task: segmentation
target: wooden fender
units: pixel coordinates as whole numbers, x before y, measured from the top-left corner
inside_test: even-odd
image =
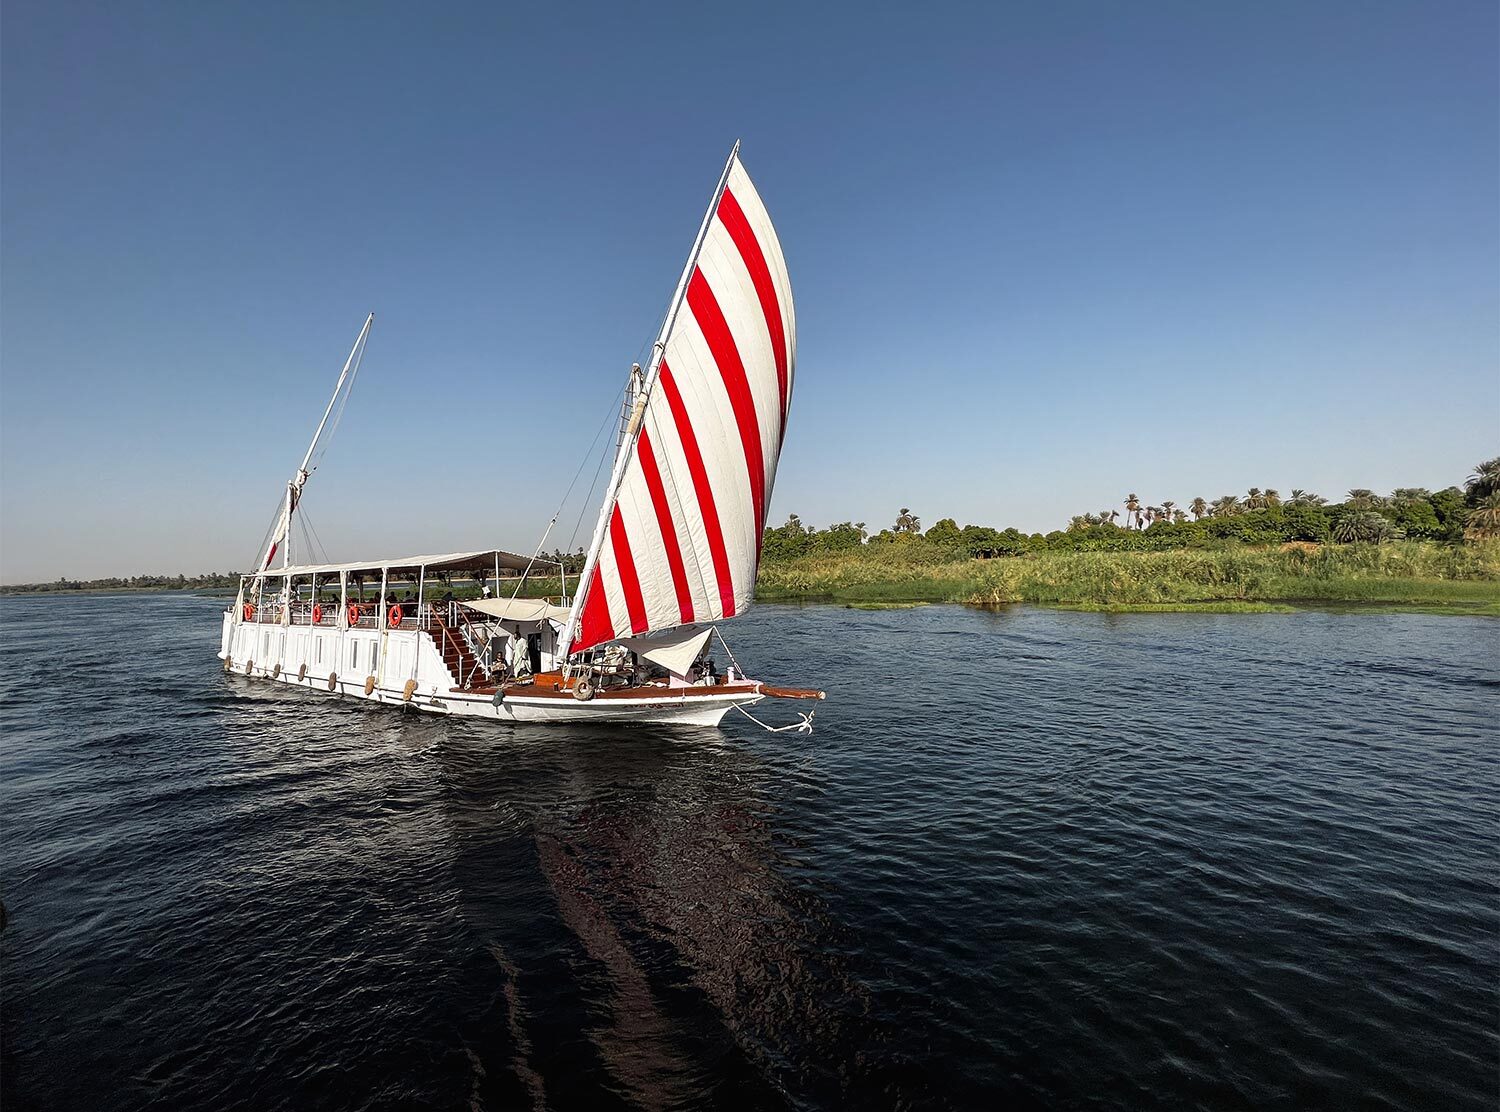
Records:
[[[247,676],[252,675],[254,666],[253,660],[247,662],[245,666],[244,673]]]
[[[367,697],[372,694],[376,686],[376,678],[373,676],[367,676],[364,683],[364,692]]]
[[[224,662],[224,670],[229,673],[233,668],[233,662],[232,657],[226,656]]]
[[[417,688],[417,681],[413,679],[408,679],[404,685],[402,702],[405,703],[411,701]]]
[[[281,664],[279,662],[269,670],[267,674],[270,678],[278,678],[282,670]]]
[[[299,682],[306,680],[307,670],[307,665],[304,663],[299,666],[298,677]]]
[[[327,682],[328,690],[333,691],[337,688],[337,673],[330,673]]]

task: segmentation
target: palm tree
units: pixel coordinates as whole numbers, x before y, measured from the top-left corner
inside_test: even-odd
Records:
[[[1500,536],[1500,490],[1496,490],[1485,496],[1477,507],[1466,516],[1465,539],[1473,540],[1487,537]]]
[[[1265,507],[1269,508],[1281,505],[1282,501],[1278,491],[1273,488],[1267,488],[1264,492],[1263,497]]]
[[[917,533],[921,531],[919,519],[910,513],[909,508],[902,507],[894,526],[894,532],[901,533]]]
[[[1478,505],[1490,495],[1500,491],[1500,457],[1482,462],[1476,466],[1474,473],[1466,480],[1465,491],[1466,498],[1473,504]]]
[[[1263,508],[1264,504],[1264,496],[1259,487],[1253,487],[1248,489],[1245,505],[1246,508],[1252,510]]]
[[[1333,540],[1342,543],[1353,543],[1362,542],[1375,543],[1400,537],[1404,533],[1382,515],[1371,510],[1345,510],[1333,523],[1330,534]]]
[[[1187,520],[1188,514],[1184,511],[1179,509],[1173,511],[1173,521],[1177,524],[1184,524]]]
[[[1162,510],[1163,514],[1167,520],[1172,520],[1174,516],[1173,510],[1176,504],[1173,500],[1164,500],[1162,504]]]
[[[1237,496],[1230,494],[1216,499],[1212,506],[1212,515],[1218,517],[1232,516],[1241,512],[1242,507]]]
[[[1208,503],[1200,496],[1194,498],[1189,508],[1193,514],[1195,520],[1201,520],[1209,511]]]
[[[1135,493],[1130,493],[1124,503],[1127,511],[1127,528],[1132,527],[1133,523],[1137,520],[1140,508],[1138,497]]]
[[[1369,489],[1361,488],[1349,490],[1346,500],[1346,505],[1352,508],[1363,510],[1371,509],[1382,504],[1384,500]]]
[[[1156,508],[1147,506],[1144,510],[1143,516],[1146,528],[1150,526],[1154,520]]]
[[[1115,510],[1111,510],[1109,513],[1109,518],[1110,524],[1114,524],[1116,520],[1120,515],[1119,511]]]
[[[1289,504],[1294,505],[1318,506],[1326,503],[1326,499],[1322,496],[1299,489],[1293,489]]]
[[[1427,488],[1397,488],[1390,496],[1391,503],[1397,506],[1409,505],[1429,498],[1431,493]]]

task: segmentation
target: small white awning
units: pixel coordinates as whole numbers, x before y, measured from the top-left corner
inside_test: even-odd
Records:
[[[643,658],[664,668],[674,675],[685,676],[714,632],[713,627],[702,628],[687,626],[658,633],[618,639],[618,643]]]
[[[492,617],[515,622],[538,623],[547,621],[560,625],[566,621],[569,608],[552,605],[541,599],[529,599],[489,598],[463,601],[462,605]]]

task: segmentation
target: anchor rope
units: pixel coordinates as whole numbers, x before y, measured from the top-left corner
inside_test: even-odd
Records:
[[[738,704],[731,703],[731,707],[764,730],[773,734],[790,731],[802,734],[811,734],[813,730],[813,718],[816,712],[797,712],[802,721],[778,727],[773,727],[757,718]]]

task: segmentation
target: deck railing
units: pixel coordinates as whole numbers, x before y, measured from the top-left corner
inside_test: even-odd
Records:
[[[324,603],[296,602],[291,604],[290,622],[284,622],[285,610],[283,604],[271,602],[258,607],[249,606],[241,617],[248,622],[267,625],[318,626],[324,628],[343,628],[344,615],[337,602]],[[418,607],[411,603],[398,603],[403,617],[399,625],[389,620],[391,605],[385,604],[350,602],[345,609],[351,609],[358,615],[347,628],[373,630],[381,628],[381,619],[385,616],[387,629],[431,629],[435,611],[459,610],[458,603],[425,603]],[[457,624],[458,619],[455,613],[452,624]]]

